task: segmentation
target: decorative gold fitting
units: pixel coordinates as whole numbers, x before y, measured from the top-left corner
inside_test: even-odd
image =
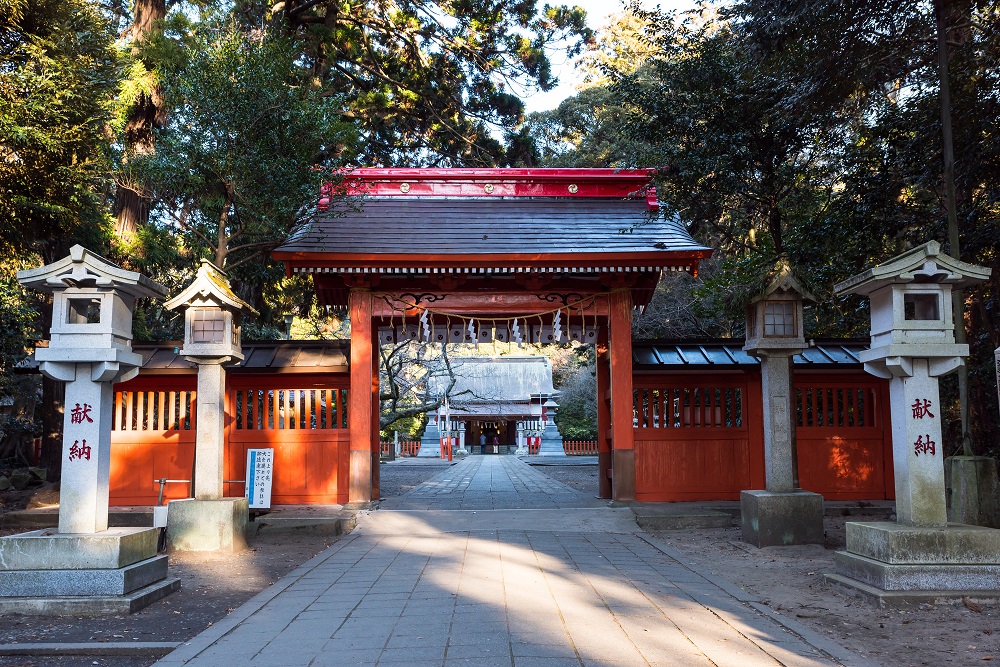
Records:
[[[577,185],[575,184],[571,184],[568,186],[568,190],[571,194],[575,194],[577,193],[579,189]]]
[[[405,182],[400,184],[399,189],[401,193],[405,194],[409,192],[410,190],[410,184]]]
[[[486,194],[491,194],[493,193],[495,188],[493,184],[487,184],[484,186],[484,190]]]

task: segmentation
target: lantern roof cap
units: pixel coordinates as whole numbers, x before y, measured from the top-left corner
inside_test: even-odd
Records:
[[[787,263],[783,260],[776,264],[770,274],[771,280],[763,290],[750,300],[750,303],[756,303],[765,300],[775,293],[786,293],[793,292],[799,295],[807,302],[816,302],[817,298],[805,288]]]
[[[991,273],[991,269],[963,262],[942,252],[940,242],[930,241],[886,261],[835,285],[834,290],[837,295],[852,294],[868,295],[879,288],[892,284],[912,283],[949,284],[953,287],[963,287],[987,280]]]
[[[210,299],[235,311],[257,314],[255,309],[235,294],[224,271],[206,259],[202,259],[194,280],[187,288],[164,304],[167,309],[172,310],[181,307],[188,307],[198,300]]]
[[[136,298],[146,297],[160,299],[167,295],[167,288],[153,281],[141,273],[130,271],[117,266],[101,256],[78,244],[71,247],[68,256],[44,266],[16,272],[18,281],[26,287],[48,293],[59,292],[75,287],[94,287],[104,289],[111,289],[128,294]]]

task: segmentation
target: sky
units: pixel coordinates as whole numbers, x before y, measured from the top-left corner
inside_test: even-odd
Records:
[[[583,76],[573,68],[573,62],[563,54],[553,54],[551,59],[553,70],[560,82],[559,86],[548,92],[537,92],[525,98],[526,109],[527,113],[555,108],[563,100],[575,94]],[[623,11],[626,0],[560,0],[559,4],[577,5],[583,7],[588,13],[588,25],[595,30],[607,24],[610,15]],[[645,5],[652,7],[658,5],[664,9],[676,9],[681,10],[693,8],[695,0],[662,0],[658,2],[646,0]],[[548,0],[552,4],[556,4],[556,0]]]

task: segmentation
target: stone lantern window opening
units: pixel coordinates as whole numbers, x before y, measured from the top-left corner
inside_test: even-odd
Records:
[[[102,300],[98,297],[92,298],[73,298],[67,299],[67,324],[99,324],[101,321],[101,310]]]
[[[796,310],[796,301],[767,301],[764,305],[764,336],[771,337],[793,337],[798,336]]]
[[[941,320],[939,298],[938,293],[929,293],[911,292],[903,294],[903,302],[904,320],[909,321],[937,321]]]
[[[214,308],[191,308],[191,343],[222,343],[225,338],[226,320],[224,311]]]

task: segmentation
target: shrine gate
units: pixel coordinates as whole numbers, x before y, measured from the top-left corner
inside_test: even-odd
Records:
[[[378,496],[378,330],[388,328],[399,337],[445,342],[508,341],[559,341],[574,337],[597,346],[599,462],[602,496],[626,501],[636,498],[636,479],[633,422],[631,321],[632,309],[649,303],[662,270],[697,273],[698,261],[712,252],[694,241],[680,222],[659,218],[650,170],[572,169],[358,169],[347,176],[348,192],[365,197],[361,208],[326,198],[327,213],[274,252],[274,257],[285,262],[288,275],[312,275],[320,305],[347,307],[351,321],[349,502],[365,503]]]

